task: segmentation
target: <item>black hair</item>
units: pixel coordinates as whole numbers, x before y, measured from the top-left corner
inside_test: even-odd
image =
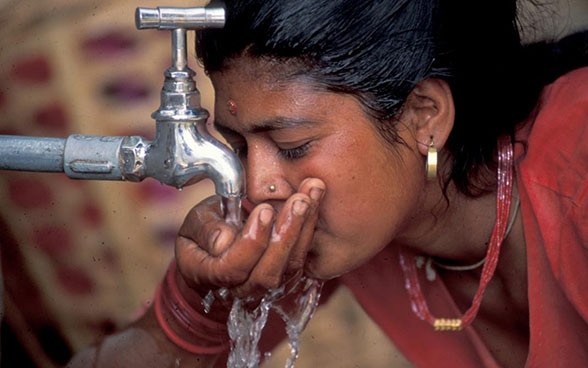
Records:
[[[516,128],[533,110],[543,86],[565,71],[586,63],[588,57],[586,36],[576,52],[576,56],[582,55],[566,65],[556,58],[546,58],[559,47],[547,43],[522,46],[519,34],[516,1],[428,0],[371,0],[360,2],[353,0],[225,0],[226,24],[223,29],[208,29],[198,32],[196,52],[208,72],[222,71],[232,59],[242,56],[267,59],[292,65],[290,77],[301,76],[330,91],[354,95],[390,141],[397,139],[391,126],[410,92],[419,81],[428,78],[441,78],[447,81],[452,91],[456,108],[455,124],[446,145],[452,159],[452,171],[446,182],[453,181],[459,190],[474,197],[488,189],[481,175],[495,165],[497,137],[504,135],[513,136]],[[538,55],[552,63],[539,63]]]
[[[355,94],[374,117],[382,120],[392,118],[416,82],[424,78],[433,58],[431,32],[427,23],[431,16],[421,16],[423,12],[432,12],[432,8],[412,9],[421,7],[421,1],[403,0],[396,1],[374,0],[359,4],[353,0],[317,1],[275,1],[271,0],[225,1],[227,9],[227,20],[224,30],[205,30],[199,33],[197,54],[203,61],[206,71],[221,71],[227,60],[246,52],[248,56],[268,58],[283,62],[292,58],[298,61],[298,73],[331,91]],[[382,39],[395,40],[382,45]]]

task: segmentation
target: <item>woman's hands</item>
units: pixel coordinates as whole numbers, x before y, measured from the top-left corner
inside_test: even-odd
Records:
[[[186,284],[203,296],[210,290],[225,288],[229,290],[233,296],[243,298],[248,297],[261,298],[268,289],[276,288],[294,275],[302,271],[308,251],[311,245],[318,216],[318,207],[326,186],[320,179],[306,179],[300,184],[298,191],[281,203],[278,209],[267,203],[261,203],[252,209],[242,228],[226,223],[220,208],[220,200],[217,196],[209,198],[193,208],[185,219],[176,242],[176,258],[180,272]]]

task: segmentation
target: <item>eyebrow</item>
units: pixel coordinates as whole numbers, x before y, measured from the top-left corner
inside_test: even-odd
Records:
[[[319,123],[315,121],[301,118],[281,117],[275,117],[270,119],[257,122],[247,127],[242,133],[260,133],[269,131],[295,127],[315,125]],[[214,123],[215,128],[222,134],[224,133],[233,134],[238,134],[238,132],[228,127],[219,120],[215,120]]]

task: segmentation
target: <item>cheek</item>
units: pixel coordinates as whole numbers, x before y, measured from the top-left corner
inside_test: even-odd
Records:
[[[371,144],[369,140],[358,149],[356,154],[351,154],[342,159],[338,160],[338,164],[325,171],[328,176],[327,188],[328,194],[326,206],[332,216],[336,216],[342,230],[346,228],[353,228],[367,224],[371,228],[384,225],[388,226],[393,217],[394,209],[405,194],[403,179],[408,179],[403,175],[404,171],[398,163],[399,158],[392,155],[383,153],[384,148],[377,142]]]
[[[337,248],[331,250],[343,253],[371,252],[370,248],[375,248],[374,253],[383,247],[390,239],[390,233],[396,221],[394,211],[390,211],[395,205],[396,200],[392,194],[394,184],[390,183],[388,174],[373,167],[365,166],[353,171],[340,171],[329,176],[327,184],[327,193],[322,203],[320,216],[322,228],[327,232]],[[382,189],[381,182],[387,182],[387,190]],[[353,163],[347,162],[354,167],[358,167]]]
[[[368,199],[356,191],[341,195],[331,192],[332,196],[326,196],[322,206],[320,226],[315,236],[313,247],[308,260],[308,268],[311,274],[324,279],[329,279],[354,270],[370,260],[393,240],[399,220],[395,211],[389,211],[392,206],[391,201],[384,200],[385,195],[379,198]]]
[[[357,179],[349,185],[347,192],[335,196],[332,201],[325,202],[325,215],[329,225],[329,230],[344,243],[356,244],[358,246],[380,249],[392,240],[396,226],[400,221],[401,212],[394,209],[399,207],[399,203],[391,193],[392,187],[388,193],[370,189],[366,182]]]
[[[364,147],[363,154],[355,157],[350,156],[323,172],[327,185],[327,193],[321,207],[321,230],[316,238],[315,256],[311,261],[311,268],[318,274],[327,278],[336,276],[355,269],[376,255],[398,235],[419,195],[420,188],[418,177],[421,173],[407,168],[413,166],[409,156],[399,157],[393,154],[385,154],[381,149]],[[370,156],[370,160],[361,159]]]

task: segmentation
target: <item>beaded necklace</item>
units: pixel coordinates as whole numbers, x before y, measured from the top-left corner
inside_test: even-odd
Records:
[[[504,238],[509,220],[509,214],[512,197],[513,175],[513,148],[509,137],[503,137],[498,140],[498,165],[497,172],[496,219],[491,236],[483,269],[482,268],[480,283],[469,309],[459,318],[436,318],[431,314],[419,283],[415,258],[410,259],[400,251],[400,262],[405,278],[405,286],[408,292],[413,312],[421,319],[432,325],[436,331],[452,331],[461,330],[471,324],[478,313],[484,292],[495,272],[500,252],[500,247]]]

